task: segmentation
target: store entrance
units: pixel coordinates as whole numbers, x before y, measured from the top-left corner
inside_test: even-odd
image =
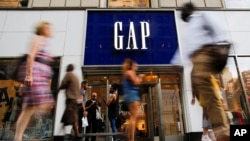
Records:
[[[138,121],[136,127],[136,137],[137,141],[166,141],[164,140],[182,141],[184,133],[184,127],[182,111],[181,98],[181,82],[182,74],[175,70],[175,73],[148,73],[144,79],[142,85],[140,85],[141,106],[137,108],[139,109],[141,116]],[[105,73],[94,73],[96,74],[87,73],[84,75],[84,79],[87,79],[89,83],[88,94],[88,100],[92,92],[97,92],[98,96],[98,101],[101,102],[101,108],[103,119],[103,123],[101,124],[99,132],[111,132],[111,129],[109,121],[107,117],[108,109],[103,100],[107,100],[109,96],[109,89],[111,85],[115,83],[119,85],[118,93],[119,99],[119,107],[118,127],[120,132],[126,132],[129,119],[129,113],[126,109],[122,108],[123,101],[122,92],[122,77],[121,73],[110,73],[109,74]],[[102,140],[108,141],[112,140],[111,137],[106,137]]]

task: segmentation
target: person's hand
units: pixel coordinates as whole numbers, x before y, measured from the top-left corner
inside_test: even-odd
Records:
[[[193,97],[191,101],[191,104],[194,105],[195,103],[195,98]]]
[[[83,116],[86,117],[88,113],[87,111],[83,111]]]
[[[32,87],[33,77],[31,76],[26,76],[25,79],[25,84],[30,87],[31,85]]]
[[[146,75],[144,74],[139,74],[138,76],[142,78]]]

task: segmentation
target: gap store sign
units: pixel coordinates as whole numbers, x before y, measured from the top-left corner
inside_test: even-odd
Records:
[[[164,65],[169,64],[171,60],[178,48],[178,42],[175,18],[175,11],[167,11],[135,10],[137,11],[129,10],[131,11],[123,10],[119,11],[115,10],[93,11],[89,10],[91,11],[87,11],[86,40],[85,45],[84,66],[98,65],[102,66],[111,65],[121,65],[125,58],[130,58],[136,61],[140,65]]]

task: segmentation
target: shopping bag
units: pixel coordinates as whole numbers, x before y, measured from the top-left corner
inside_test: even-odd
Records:
[[[102,120],[102,117],[100,111],[100,107],[98,105],[98,108],[96,110],[96,119]]]
[[[82,120],[82,127],[87,127],[88,126],[88,122],[87,117],[83,117]]]

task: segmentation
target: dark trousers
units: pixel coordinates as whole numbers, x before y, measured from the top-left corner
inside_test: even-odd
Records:
[[[213,56],[212,52],[214,48],[213,46],[209,47],[208,47],[200,49],[197,53],[192,56],[192,59],[193,67],[191,75],[192,87],[192,91],[198,98],[203,109],[204,114],[207,115],[208,118],[211,123],[214,132],[217,138],[220,138],[221,136],[225,136],[229,137],[229,124],[226,117],[221,100],[219,96],[218,89],[218,85],[215,81],[214,76],[213,78],[214,73],[212,59],[213,61]]]
[[[83,129],[82,125],[83,111],[82,104],[78,104],[78,109],[79,107],[78,114],[78,129],[79,133],[82,133],[83,132],[82,128]]]
[[[93,117],[89,116],[87,117],[89,126],[87,126],[86,131],[86,133],[96,133],[98,129],[98,120],[96,120],[96,117]],[[91,141],[96,141],[96,136],[92,136],[91,139]],[[86,136],[85,141],[89,141],[89,138],[90,137]]]

